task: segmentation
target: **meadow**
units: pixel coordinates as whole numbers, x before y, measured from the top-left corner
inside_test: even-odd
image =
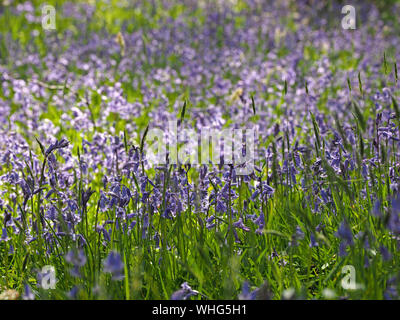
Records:
[[[119,299],[123,300],[184,299],[398,299],[400,285],[400,90],[398,78],[400,1],[354,1],[356,29],[343,29],[343,1],[268,1],[258,0],[196,1],[151,0],[46,1],[54,11],[42,11],[44,1],[1,1],[0,10],[0,299]],[[152,143],[148,135],[156,129],[166,131],[170,122],[177,122],[178,133],[212,128],[216,132],[248,129],[255,133],[252,171],[240,175],[241,164],[222,161],[195,164],[182,158],[173,163],[167,149],[164,163],[155,164],[149,156]],[[177,151],[198,144],[194,140],[177,142]]]

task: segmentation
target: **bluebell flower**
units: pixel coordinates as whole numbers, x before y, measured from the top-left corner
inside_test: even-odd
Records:
[[[256,231],[257,234],[262,234],[265,224],[264,215],[262,212],[259,217],[254,221],[257,226],[258,226],[258,229]]]
[[[195,290],[194,290],[189,286],[187,282],[185,282],[181,285],[181,289],[178,290],[171,295],[171,300],[186,300],[192,296],[199,294],[199,292]]]
[[[1,241],[5,242],[9,241],[8,234],[7,235],[7,230],[6,228],[2,228],[2,235],[0,239],[0,242],[3,242]]]
[[[384,299],[387,300],[393,300],[393,299],[397,300],[399,296],[398,294],[397,287],[397,281],[396,277],[393,277],[388,280],[386,285],[386,289],[384,293]]]
[[[231,230],[233,231],[233,234],[235,239],[235,243],[236,243],[240,244],[241,242],[236,230],[236,229]]]
[[[338,230],[335,235],[340,238],[346,241],[347,243],[352,244],[353,244],[353,235],[351,231],[346,222],[342,222],[338,229]]]
[[[271,298],[271,293],[267,283],[265,282],[258,288],[255,289],[251,291],[249,284],[246,280],[242,286],[242,291],[238,298],[240,299],[238,300],[266,300]]]
[[[383,245],[380,246],[380,251],[382,255],[383,260],[385,261],[389,261],[392,257],[392,256],[387,248]]]
[[[66,254],[65,259],[67,262],[73,265],[72,269],[70,271],[71,275],[75,277],[80,277],[81,275],[78,269],[86,264],[86,257],[83,250],[81,248],[79,251],[71,250]]]
[[[155,240],[155,245],[156,249],[159,249],[160,247],[160,237],[158,232],[155,232],[155,233],[153,237],[154,242]]]
[[[107,187],[108,179],[106,175],[105,174],[102,178],[103,188],[106,189],[107,189]]]
[[[67,296],[71,299],[76,299],[78,298],[79,288],[76,286],[74,286],[67,294]]]
[[[216,224],[212,222],[216,219],[215,218],[214,215],[211,215],[210,217],[206,219],[206,228],[209,229],[213,228]]]
[[[219,212],[226,212],[227,208],[223,201],[222,201],[218,199],[216,201],[216,210]]]
[[[375,217],[380,217],[382,216],[381,207],[381,202],[378,200],[376,200],[374,204],[373,208],[371,212]]]
[[[392,232],[396,234],[400,234],[400,219],[399,215],[400,211],[400,198],[398,197],[392,199],[391,203],[392,205],[392,209],[389,216],[387,223],[387,228]]]
[[[314,233],[311,233],[310,238],[310,242],[309,247],[311,248],[319,246],[319,244],[316,240]]]
[[[251,231],[250,230],[250,228],[248,228],[248,227],[244,225],[242,218],[239,218],[239,220],[237,222],[233,223],[233,225],[236,229],[237,228],[241,229],[247,232]]]
[[[112,279],[115,280],[122,280],[124,277],[123,271],[124,269],[124,264],[119,253],[114,251],[111,251],[108,256],[105,260],[103,264],[104,264],[104,272],[108,272],[112,274]]]
[[[136,220],[133,220],[130,224],[128,228],[129,231],[131,231],[135,226],[137,222]]]
[[[255,290],[251,291],[249,283],[246,281],[244,281],[242,287],[242,291],[239,296],[239,300],[256,300],[257,294],[259,289],[257,287]]]
[[[85,265],[87,260],[83,250],[81,249],[77,251],[75,250],[71,250],[66,254],[65,258],[67,262],[74,265],[75,266],[81,267]]]
[[[368,179],[368,169],[366,164],[364,162],[362,165],[362,175],[364,179]]]
[[[369,268],[370,264],[369,257],[368,259],[367,253],[364,258],[364,268]]]
[[[150,193],[146,191],[143,191],[142,193],[142,197],[141,201],[144,203],[146,202],[149,197]]]
[[[56,206],[50,205],[49,209],[48,209],[46,214],[45,217],[50,220],[55,221],[57,218],[57,211],[55,207]]]
[[[263,182],[263,196],[272,196],[274,194],[275,190],[265,182]]]
[[[339,246],[339,255],[343,257],[347,254],[346,252],[346,248],[353,245],[353,235],[351,231],[346,222],[343,221],[339,227],[337,233],[336,231],[335,236],[341,239],[341,242]]]
[[[293,156],[295,161],[296,166],[300,168],[302,168],[301,161],[301,159],[298,152],[296,151]]]
[[[31,287],[27,284],[25,284],[24,288],[24,292],[23,297],[22,295],[23,300],[35,300],[35,297],[31,289]]]
[[[289,244],[291,246],[297,246],[298,244],[298,242],[296,241],[304,239],[304,233],[299,226],[296,226],[296,229],[294,233],[291,238],[291,240]]]
[[[147,234],[147,230],[149,226],[149,219],[148,215],[146,215],[143,217],[142,234],[142,239],[145,239]]]
[[[104,228],[101,229],[101,230],[103,234],[104,239],[108,242],[112,241],[111,240],[110,233]]]
[[[328,196],[324,189],[321,189],[320,193],[323,200],[325,204],[328,204],[329,202]]]
[[[13,219],[11,213],[10,213],[6,210],[5,210],[3,223],[5,227],[8,227],[13,225]]]
[[[293,185],[296,185],[297,184],[296,175],[297,171],[295,167],[292,165],[290,168],[291,180],[292,178]]]
[[[107,207],[107,206],[109,203],[109,201],[102,191],[100,191],[100,193],[99,206],[102,211],[105,211]]]
[[[257,198],[259,194],[259,190],[257,189],[256,189],[251,196],[251,200],[253,201]]]
[[[304,233],[300,227],[298,226],[296,226],[295,237],[295,238],[300,240],[304,238]]]
[[[58,149],[64,148],[68,146],[70,142],[63,138],[64,139],[58,140],[54,143],[50,145],[48,149],[46,150],[45,155],[47,157],[54,151]]]
[[[131,219],[137,216],[137,214],[135,213],[129,213],[131,214],[127,214],[126,217],[127,220]]]

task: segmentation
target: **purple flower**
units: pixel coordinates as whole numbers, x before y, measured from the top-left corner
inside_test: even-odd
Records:
[[[189,286],[187,282],[185,282],[181,285],[181,289],[178,290],[171,295],[171,300],[186,300],[190,297],[199,294],[199,292],[195,290],[194,290]]]
[[[242,291],[239,296],[239,300],[256,300],[257,294],[259,290],[258,288],[252,291],[250,290],[250,286],[248,282],[246,281],[244,281],[242,287]]]
[[[295,239],[300,240],[304,238],[304,232],[302,230],[299,226],[296,226],[295,236],[294,234]]]
[[[400,219],[399,215],[400,211],[400,197],[395,197],[397,198],[392,199],[392,209],[389,216],[387,224],[387,228],[392,232],[396,234],[400,234]]]
[[[24,289],[23,300],[35,300],[35,297],[30,286],[27,284],[25,284]]]
[[[382,255],[384,261],[389,261],[392,257],[392,256],[389,251],[386,247],[382,245],[381,247],[380,245],[380,251]]]
[[[111,251],[108,256],[105,260],[103,264],[104,264],[104,272],[108,272],[112,274],[112,279],[115,280],[122,280],[124,277],[123,273],[122,273],[124,269],[124,264],[119,253],[114,251]]]
[[[81,275],[78,269],[86,264],[86,257],[82,249],[78,251],[72,250],[68,252],[65,258],[67,262],[73,265],[73,267],[70,271],[71,275],[75,277],[80,277]]]
[[[367,255],[365,255],[364,260],[364,268],[369,268],[370,264],[370,263],[369,259]]]
[[[366,164],[364,162],[362,165],[362,174],[363,178],[367,180],[368,178],[368,169]]]
[[[216,209],[217,211],[223,213],[221,212],[226,212],[227,208],[223,201],[222,201],[218,199],[216,201]]]
[[[289,244],[289,245],[293,246],[297,246],[298,245],[297,241],[300,240],[304,239],[304,233],[299,226],[296,226],[296,228],[295,232],[292,236],[292,238]]]
[[[371,213],[376,217],[380,217],[382,216],[381,207],[381,203],[378,199],[376,202],[375,200],[374,206]]]
[[[297,171],[295,167],[292,165],[290,168],[291,180],[292,178],[293,185],[296,185],[297,184],[296,175]]]
[[[335,234],[336,236],[350,244],[353,244],[353,235],[351,231],[346,222],[342,222],[338,229],[337,233]]]
[[[259,190],[257,188],[253,194],[252,193],[251,200],[253,201],[257,198],[259,194]]]
[[[8,237],[7,230],[6,228],[2,228],[2,235],[0,239],[0,243],[2,241],[6,242],[10,240]]]
[[[242,286],[242,291],[239,296],[239,300],[266,300],[271,298],[271,293],[267,283],[265,282],[258,288],[255,289],[251,291],[249,283],[245,281]]]
[[[311,233],[310,238],[310,245],[309,243],[310,248],[319,246],[319,244],[316,240],[314,233]]]
[[[91,190],[90,186],[88,189],[89,190],[83,191],[82,189],[81,197],[82,207],[85,208],[86,208],[88,202],[90,198],[95,192],[96,191]]]
[[[211,215],[210,217],[206,219],[206,228],[208,229],[212,229],[216,224],[212,222],[215,220],[215,219],[214,215]]]
[[[391,300],[396,299],[397,301],[399,294],[398,296],[397,285],[397,278],[395,277],[393,277],[388,280],[386,285],[386,289],[384,293],[384,299],[387,300]]]
[[[75,266],[81,267],[85,265],[87,260],[83,250],[81,249],[78,251],[72,250],[68,252],[65,258],[67,262],[74,265]]]
[[[260,215],[254,222],[258,227],[258,229],[256,231],[257,234],[262,234],[263,228],[264,230],[265,223],[264,219],[264,215],[262,212]]]
[[[233,227],[241,229],[247,232],[251,231],[250,230],[250,228],[248,228],[248,227],[244,225],[242,218],[239,218],[239,220],[237,222],[233,223]]]
[[[112,241],[111,240],[110,233],[104,228],[102,228],[102,231],[104,239],[108,242]]]
[[[54,151],[58,149],[64,148],[68,146],[70,142],[63,138],[59,141],[57,140],[53,145],[52,143],[46,151],[45,154],[46,158],[47,157]]]
[[[353,235],[350,229],[345,221],[343,221],[339,227],[337,233],[336,231],[335,236],[341,239],[341,242],[339,246],[339,255],[343,257],[344,256],[346,255],[346,248],[353,245]]]
[[[67,296],[71,299],[77,299],[79,291],[79,288],[76,286],[75,286],[68,292]]]
[[[325,204],[328,204],[329,202],[328,196],[326,192],[325,193],[325,189],[324,191],[322,188],[320,193],[323,200]]]

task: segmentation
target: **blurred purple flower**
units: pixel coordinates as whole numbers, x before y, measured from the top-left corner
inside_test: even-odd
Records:
[[[7,230],[6,228],[2,228],[2,235],[0,239],[0,243],[2,241],[6,242],[10,240],[8,237]]]
[[[237,228],[241,229],[247,232],[251,231],[250,230],[250,228],[248,228],[248,227],[244,225],[242,218],[239,218],[239,220],[237,222],[233,223],[233,225],[236,229]]]
[[[336,231],[335,236],[341,239],[341,242],[339,246],[339,255],[343,257],[344,256],[346,255],[346,248],[353,245],[353,235],[348,225],[344,220],[339,227],[337,233]]]
[[[187,282],[185,282],[181,285],[181,289],[180,289],[172,294],[170,299],[173,300],[186,300],[192,296],[199,294],[199,292],[195,290],[194,290],[189,286]]]
[[[124,264],[119,253],[114,251],[111,251],[108,256],[105,260],[103,264],[104,264],[104,272],[108,272],[112,274],[112,279],[115,280],[122,280],[124,277],[123,271],[124,269]]]
[[[35,297],[30,286],[27,284],[25,284],[24,289],[23,300],[35,300]]]

